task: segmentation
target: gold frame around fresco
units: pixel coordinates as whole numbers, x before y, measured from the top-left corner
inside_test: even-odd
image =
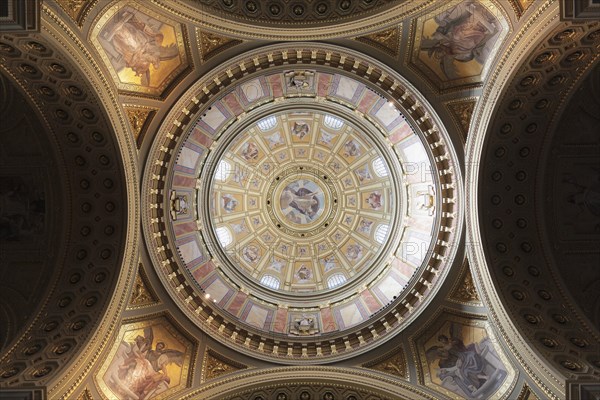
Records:
[[[103,378],[107,371],[108,367],[112,361],[122,340],[127,332],[146,328],[151,326],[162,325],[168,333],[172,335],[178,341],[183,342],[185,349],[185,354],[183,364],[181,368],[181,379],[179,384],[152,398],[154,400],[162,400],[170,398],[174,394],[190,387],[192,383],[192,378],[194,371],[198,348],[198,343],[190,338],[189,334],[167,314],[161,313],[131,319],[123,321],[112,345],[101,360],[101,367],[93,377],[96,386],[103,399],[107,400],[111,400],[115,399],[113,392],[105,383]]]
[[[501,31],[493,46],[489,58],[483,66],[481,72],[477,75],[444,80],[424,62],[419,58],[420,52],[423,26],[425,22],[435,17],[441,10],[433,8],[412,20],[409,32],[409,45],[406,51],[406,65],[412,70],[423,77],[430,87],[440,93],[456,90],[460,90],[479,86],[484,82],[490,70],[492,62],[505,39],[510,32],[509,17],[503,7],[490,0],[474,0],[496,17],[501,26]],[[444,5],[444,9],[451,8],[466,0],[453,0]]]
[[[163,99],[166,95],[179,80],[192,69],[191,60],[188,51],[188,43],[187,34],[183,25],[174,21],[155,11],[132,1],[121,3],[115,1],[102,12],[99,15],[92,23],[93,29],[91,29],[88,38],[109,72],[119,91],[123,94],[136,95],[140,95],[159,99]],[[98,38],[101,32],[117,13],[126,7],[130,7],[154,19],[172,27],[175,33],[176,44],[181,61],[180,65],[167,74],[158,87],[150,87],[132,83],[125,83],[121,81],[106,52]]]
[[[433,382],[431,378],[428,365],[424,346],[431,336],[437,334],[442,326],[448,322],[455,322],[464,325],[485,330],[487,336],[491,341],[498,356],[507,370],[507,375],[504,381],[489,398],[490,400],[505,399],[512,394],[514,388],[517,382],[517,372],[514,367],[510,362],[499,342],[493,330],[492,326],[485,316],[476,314],[462,313],[449,309],[443,308],[430,318],[428,324],[411,336],[409,340],[417,372],[419,383],[428,387],[451,398],[457,397],[457,394]]]

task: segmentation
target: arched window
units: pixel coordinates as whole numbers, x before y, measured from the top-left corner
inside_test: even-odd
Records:
[[[215,172],[215,179],[221,181],[226,181],[228,178],[232,170],[231,164],[226,161],[222,160],[219,163]]]
[[[382,244],[385,240],[386,239],[389,228],[388,224],[383,224],[378,226],[375,232],[375,239],[378,243]]]
[[[216,230],[216,234],[219,241],[222,246],[222,247],[226,247],[230,244],[232,243],[233,239],[232,235],[229,229],[225,227],[218,227]]]
[[[261,278],[260,282],[265,286],[274,289],[278,289],[280,285],[280,280],[277,278],[271,275],[265,275]]]
[[[260,130],[264,132],[269,130],[273,128],[277,124],[276,117],[272,116],[269,116],[257,122],[257,124]]]
[[[324,118],[324,124],[331,129],[338,130],[343,126],[343,122],[341,119],[328,114]]]
[[[334,288],[343,284],[347,280],[345,276],[346,275],[344,275],[340,273],[336,273],[331,276],[327,279],[327,283],[329,288]]]
[[[379,157],[373,161],[373,168],[375,172],[379,177],[383,177],[388,176],[388,171],[383,160]]]

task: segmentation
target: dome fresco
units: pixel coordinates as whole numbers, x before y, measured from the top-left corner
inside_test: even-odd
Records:
[[[412,124],[395,103],[358,79],[326,70],[287,69],[253,75],[220,94],[197,113],[177,145],[177,154],[167,179],[170,233],[177,248],[178,259],[198,296],[216,308],[222,317],[245,329],[283,338],[314,339],[320,337],[335,337],[368,322],[381,310],[405,297],[425,272],[431,258],[440,216],[439,183],[436,179],[430,153]]]
[[[454,0],[450,1],[358,0],[27,0],[27,9],[7,1],[0,22],[0,121],[0,183],[0,273],[0,397],[70,399],[324,399],[335,400],[412,399],[580,399],[597,390],[600,373],[599,218],[596,205],[598,157],[600,10],[569,0]]]
[[[335,117],[336,124],[327,126],[325,119],[332,116],[323,112],[296,107],[268,117],[274,118],[275,124],[266,129],[261,129],[260,120],[237,133],[218,160],[210,164],[217,165],[208,194],[213,230],[227,229],[234,239],[229,245],[217,240],[229,264],[251,279],[260,280],[266,275],[276,277],[280,284],[271,288],[305,297],[329,289],[327,281],[332,275],[341,273],[349,284],[371,270],[378,259],[387,258],[384,249],[393,250],[393,246],[387,245],[389,237],[386,233],[380,238],[374,236],[380,227],[394,225],[400,219],[395,211],[401,209],[396,194],[398,190],[391,174],[380,176],[374,171],[374,164],[378,159],[384,164],[380,166],[385,172],[390,170],[375,142],[342,118]]]

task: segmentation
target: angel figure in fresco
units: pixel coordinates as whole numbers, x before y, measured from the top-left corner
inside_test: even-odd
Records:
[[[121,399],[149,400],[168,390],[171,380],[167,371],[167,366],[172,363],[182,367],[185,354],[180,351],[167,348],[164,342],[157,342],[153,350],[154,335],[152,327],[144,328],[144,336],[138,335],[131,343],[122,341],[113,360],[110,365],[104,379],[114,392],[118,394]]]
[[[231,213],[229,212],[234,212],[238,204],[238,201],[230,194],[226,194],[221,196],[221,203],[222,207],[226,212]]]
[[[163,46],[164,35],[153,27],[137,18],[136,14],[131,10],[124,10],[117,15],[115,24],[104,34],[104,38],[113,45],[114,49],[119,53],[126,66],[132,69],[137,76],[141,77],[141,84],[148,87],[150,83],[150,65],[159,70],[161,61],[173,59],[179,56],[179,51],[175,44],[171,44],[168,46]]]
[[[242,253],[242,257],[249,263],[253,263],[257,262],[260,257],[260,252],[259,250],[256,246],[250,245],[243,248]]]
[[[462,338],[462,325],[455,323],[450,324],[450,336],[443,334],[438,335],[437,339],[439,344],[431,347],[425,353],[430,366],[437,360],[437,375],[442,382],[442,386],[468,399],[481,398],[487,398],[497,390],[507,373],[504,366],[498,357],[489,338],[485,337],[478,342],[465,345]]]
[[[281,209],[283,211],[290,207],[294,209],[305,217],[311,222],[319,210],[320,204],[317,196],[319,192],[311,192],[308,188],[302,187],[295,189],[289,185],[288,185],[281,194],[280,203]],[[289,211],[286,215],[290,215]]]
[[[350,140],[344,144],[344,156],[347,157],[357,157],[361,155],[360,145],[353,140]]]
[[[381,209],[382,205],[382,196],[380,192],[376,191],[376,192],[369,193],[371,194],[365,200],[366,202],[372,209],[377,210]]]
[[[454,62],[467,62],[475,59],[480,65],[484,65],[490,53],[493,43],[492,39],[499,31],[495,18],[480,5],[471,0],[467,0],[433,18],[438,26],[436,30],[430,38],[426,38],[422,41],[421,50],[426,51],[429,57],[438,61],[443,72],[448,79],[460,78],[460,74],[455,67]]]
[[[361,219],[361,220],[359,223],[358,231],[362,233],[369,234],[370,234],[372,228],[373,222],[374,221],[364,220],[366,219]]]
[[[363,181],[372,179],[372,176],[369,169],[368,165],[363,166],[365,167],[355,170],[356,175],[360,182],[364,182]]]
[[[305,281],[311,278],[312,276],[312,271],[304,264],[302,264],[299,269],[296,273],[296,278],[300,281]]]
[[[284,141],[280,133],[281,132],[276,132],[266,138],[269,144],[269,147],[272,148],[278,147],[280,145],[284,144]]]
[[[324,144],[324,145],[329,146],[332,144],[332,140],[336,137],[336,135],[329,133],[325,131],[321,130],[321,133],[319,141]]]
[[[352,244],[347,247],[346,252],[346,257],[351,261],[356,261],[362,257],[363,255],[363,249],[361,245],[356,244]]]
[[[336,261],[334,256],[332,255],[328,256],[328,257],[321,261],[323,264],[324,268],[324,272],[328,272],[335,268],[336,266]]]
[[[309,124],[303,121],[296,121],[292,127],[292,134],[301,140],[302,139],[309,133],[310,129]]]
[[[246,142],[248,143],[244,143],[242,147],[241,152],[242,157],[248,161],[255,160],[258,158],[259,152],[258,146],[255,143],[251,142]]]

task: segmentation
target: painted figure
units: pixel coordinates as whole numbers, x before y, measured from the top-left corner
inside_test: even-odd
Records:
[[[364,182],[363,181],[372,179],[372,176],[369,169],[368,165],[363,166],[365,167],[355,170],[356,175],[360,182]]]
[[[303,224],[310,223],[320,216],[324,208],[323,201],[324,201],[323,194],[320,190],[317,185],[310,181],[304,180],[298,180],[287,185],[280,196],[280,207],[282,212],[290,222]]]
[[[376,191],[371,193],[370,194],[367,199],[365,199],[366,203],[374,210],[378,210],[382,208],[382,202],[383,204],[382,196],[380,192]]]
[[[436,30],[430,38],[423,39],[420,50],[426,51],[429,57],[438,61],[443,72],[451,80],[461,76],[453,62],[466,62],[474,60],[481,65],[484,65],[490,53],[493,43],[492,39],[499,31],[495,18],[482,6],[471,0],[467,0],[433,18],[438,26]]]
[[[242,253],[242,258],[249,263],[256,263],[260,257],[260,252],[259,250],[256,246],[250,245],[243,248]]]
[[[119,53],[126,66],[130,68],[134,71],[135,75],[141,77],[141,84],[147,87],[150,83],[150,68],[159,69],[161,61],[173,59],[179,56],[178,48],[173,44],[166,46],[162,45],[164,37],[158,30],[148,24],[141,21],[136,17],[136,13],[132,10],[127,9],[119,13],[114,24],[110,29],[103,34],[104,38],[113,45],[114,49]]]
[[[223,209],[228,213],[234,212],[238,204],[238,201],[230,194],[226,194],[221,196],[221,204]]]
[[[357,157],[361,155],[360,145],[353,140],[350,140],[344,144],[344,156],[347,157]]]
[[[259,152],[258,146],[253,142],[246,142],[248,143],[244,143],[241,150],[241,154],[244,159],[248,161],[256,160],[258,158]]]
[[[311,278],[312,276],[312,272],[305,264],[301,264],[301,265],[299,269],[296,273],[296,278],[300,281],[305,281]]]
[[[144,328],[144,336],[138,335],[133,342],[122,341],[104,377],[105,383],[122,399],[133,399],[148,400],[153,398],[169,389],[171,378],[168,373],[168,365],[173,363],[180,367],[183,365],[184,353],[178,350],[168,349],[164,342],[158,341],[152,350],[154,338],[152,327]]]
[[[370,234],[372,228],[373,222],[374,221],[364,220],[366,219],[361,219],[360,223],[359,221],[358,231],[362,233],[369,234]]]
[[[437,338],[439,344],[431,347],[425,352],[431,366],[437,360],[437,376],[442,382],[442,386],[468,399],[474,399],[487,398],[497,390],[507,374],[507,371],[499,359],[491,342],[487,336],[477,342],[465,344],[462,338],[462,325],[453,322],[450,326],[450,336],[439,334]]]
[[[298,121],[296,122],[295,122],[292,128],[292,134],[297,137],[297,138],[302,139],[309,133],[310,129],[309,124],[303,121]]]
[[[363,253],[363,249],[361,245],[356,244],[352,244],[347,247],[346,252],[346,257],[351,261],[356,261],[362,258]]]

